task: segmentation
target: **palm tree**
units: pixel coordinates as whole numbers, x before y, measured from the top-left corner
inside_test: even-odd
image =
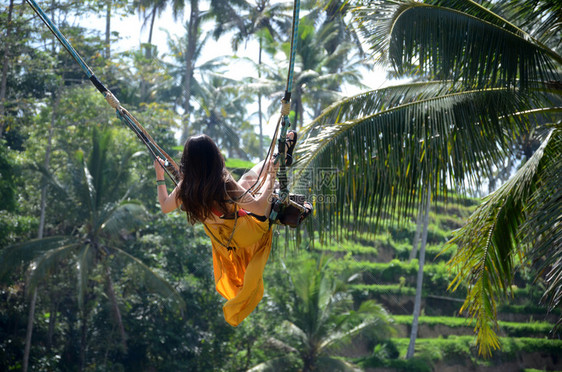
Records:
[[[352,337],[370,329],[376,329],[377,335],[382,339],[389,336],[392,332],[388,316],[383,308],[371,301],[364,302],[357,311],[353,311],[353,301],[342,279],[335,277],[329,270],[329,261],[324,256],[317,259],[301,259],[291,266],[288,275],[290,286],[288,293],[283,290],[275,301],[285,319],[280,326],[276,337],[269,340],[269,345],[283,352],[283,356],[268,361],[254,367],[249,371],[286,370],[297,355],[301,364],[295,369],[303,371],[350,371],[355,370],[351,364],[333,356],[336,350]]]
[[[184,115],[182,130],[182,142],[188,136],[189,130],[189,119],[192,109],[192,102],[193,96],[199,94],[199,87],[196,78],[196,72],[202,72],[214,71],[220,64],[220,60],[215,60],[209,61],[197,66],[197,61],[201,56],[201,52],[209,37],[208,34],[202,36],[199,24],[204,13],[192,8],[192,16],[197,18],[186,25],[186,33],[182,36],[173,39],[169,39],[168,44],[171,54],[176,60],[167,64],[169,75],[174,79],[168,92],[169,98],[174,102],[175,106],[183,109]],[[197,23],[197,28],[196,26],[190,23]],[[192,0],[196,4],[198,0]]]
[[[311,118],[320,115],[321,110],[341,97],[341,86],[347,83],[358,87],[362,87],[359,70],[361,63],[356,53],[354,44],[344,41],[338,44],[337,48],[331,50],[330,44],[333,40],[338,38],[338,28],[336,23],[324,23],[317,29],[315,25],[315,19],[312,15],[308,15],[300,21],[298,33],[297,64],[295,68],[292,98],[295,115],[294,121],[299,127],[303,127],[305,111],[307,107]]]
[[[276,3],[272,4],[270,0],[257,0],[253,6],[248,0],[242,0],[238,2],[228,2],[217,0],[212,0],[213,11],[215,14],[216,26],[212,34],[216,40],[224,33],[232,30],[236,32],[232,39],[232,47],[236,52],[242,43],[253,37],[258,39],[258,60],[257,64],[258,80],[262,78],[262,60],[264,47],[274,53],[275,49],[272,45],[278,40],[285,40],[286,36],[290,35],[291,23],[289,10],[291,5],[287,3]],[[258,123],[261,154],[259,158],[263,158],[263,125],[262,90],[258,90]]]
[[[353,43],[361,56],[365,56],[362,43],[355,27],[351,21],[353,18],[349,16],[353,8],[353,4],[346,0],[312,0],[304,2],[303,7],[311,12],[316,19],[321,19],[324,26],[330,24],[337,29],[336,37],[332,38],[326,45],[328,53],[333,53],[341,43],[346,42]],[[339,68],[346,69],[343,65]]]
[[[147,45],[145,53],[146,58],[148,59],[152,58],[152,39],[156,18],[164,12],[169,5],[171,5],[173,18],[176,20],[182,15],[185,7],[185,0],[173,0],[169,2],[165,0],[136,0],[133,5],[137,11],[139,11],[143,18],[144,18],[143,27],[149,22],[149,31],[147,39]]]
[[[223,151],[227,152],[227,156],[248,160],[259,155],[258,149],[253,149],[246,143],[242,146],[245,141],[253,138],[253,129],[247,120],[245,108],[249,98],[243,94],[239,94],[240,82],[229,79],[219,74],[209,73],[201,77],[201,82],[198,82],[198,93],[196,97],[197,107],[191,126],[193,131],[207,134],[212,137]]]
[[[558,72],[562,67],[562,57],[554,48],[559,48],[559,34],[552,33],[552,27],[561,27],[555,21],[546,32],[524,26],[540,24],[536,19],[557,19],[550,12],[560,13],[560,7],[538,13],[516,4],[509,8],[504,1],[482,5],[470,0],[431,0],[420,2],[404,1],[369,1],[356,9],[357,23],[376,60],[390,63],[400,76],[415,71],[418,81],[366,92],[340,101],[330,106],[306,128],[305,139],[298,147],[298,176],[305,175],[308,169],[331,168],[339,171],[337,188],[320,188],[315,193],[334,195],[336,203],[317,204],[315,211],[324,235],[341,233],[354,221],[355,229],[366,228],[390,211],[400,211],[405,216],[411,213],[430,189],[433,197],[446,193],[451,184],[462,188],[481,185],[480,176],[493,174],[509,154],[506,150],[521,135],[534,131],[543,143],[543,150],[534,155],[511,182],[487,201],[454,241],[461,246],[451,262],[460,272],[452,286],[468,283],[468,294],[463,309],[477,319],[476,331],[481,353],[488,354],[499,344],[494,331],[497,296],[508,292],[517,254],[524,254],[526,245],[519,244],[523,235],[530,236],[523,242],[548,242],[553,252],[560,252],[559,208],[539,202],[543,184],[554,188],[553,198],[560,197],[560,182],[549,182],[545,166],[560,158],[560,113],[562,109],[562,86]],[[559,293],[558,261],[547,280],[552,294]],[[524,221],[539,221],[541,228],[526,232]],[[538,244],[533,251],[541,252],[547,246]],[[561,298],[554,295],[552,305],[558,306]],[[551,257],[560,257],[553,253],[545,263],[555,263]],[[552,45],[548,42],[551,35],[557,35]],[[537,8],[547,2],[538,1]]]
[[[46,237],[25,242],[4,249],[0,255],[0,279],[22,264],[29,265],[28,290],[33,292],[41,282],[46,281],[52,272],[64,262],[70,261],[75,263],[78,276],[78,303],[80,308],[82,340],[80,359],[83,368],[85,364],[85,358],[87,315],[84,300],[90,285],[89,277],[95,270],[100,271],[105,280],[105,292],[110,302],[115,323],[120,333],[123,349],[126,349],[126,336],[114,287],[110,264],[119,258],[143,272],[143,278],[164,296],[173,296],[181,303],[181,299],[170,285],[139,260],[118,246],[118,237],[139,227],[146,213],[140,204],[128,200],[128,192],[120,199],[115,196],[122,183],[115,180],[127,181],[128,164],[134,154],[130,150],[122,155],[120,162],[108,157],[108,151],[112,144],[112,136],[110,131],[101,132],[95,128],[92,137],[92,151],[87,159],[81,151],[76,154],[73,183],[72,187],[64,187],[45,171],[45,176],[50,178],[50,185],[68,200],[80,211],[81,223],[68,235]]]

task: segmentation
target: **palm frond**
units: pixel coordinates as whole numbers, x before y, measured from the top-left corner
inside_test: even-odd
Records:
[[[562,64],[562,57],[530,37],[519,29],[480,5],[471,1],[429,1],[425,3],[410,1],[389,1],[371,8],[363,7],[357,10],[357,21],[376,54],[386,57],[399,73],[405,73],[404,67],[415,59],[419,65],[419,71],[434,78],[459,81],[468,86],[486,87],[502,85],[526,87],[535,81],[558,80],[558,74],[555,66]]]
[[[323,340],[320,345],[320,350],[323,351],[333,347],[337,347],[349,340],[353,337],[369,329],[377,329],[377,335],[382,339],[394,334],[394,329],[391,325],[391,321],[389,315],[383,307],[372,300],[368,300],[363,302],[357,311],[353,311],[344,317],[345,323],[334,331]],[[360,323],[350,328],[349,325],[353,323],[357,323],[356,320]]]
[[[30,266],[29,285],[30,293],[42,281],[46,280],[50,274],[51,274],[60,267],[61,262],[75,253],[76,249],[80,246],[81,242],[76,239],[69,239],[65,244],[56,248],[52,248],[36,258]]]
[[[66,198],[69,198],[68,189],[55,178],[52,172],[51,172],[38,162],[35,162],[29,167],[34,171],[38,172],[43,178],[44,182],[46,182],[52,189]]]
[[[539,273],[546,275],[545,280],[547,288],[543,299],[552,310],[560,305],[562,298],[562,164],[560,160],[562,156],[562,130],[560,126],[555,130],[544,152],[545,163],[544,170],[540,176],[540,186],[532,196],[527,209],[527,220],[520,230],[528,233],[520,238],[525,244],[532,245],[531,255],[538,264]]]
[[[345,372],[359,372],[363,370],[357,367],[346,361],[341,359],[327,356],[320,356],[317,361],[316,368],[319,370],[328,372],[332,371]]]
[[[183,299],[176,289],[170,285],[171,284],[155,272],[139,259],[120,249],[114,247],[110,249],[117,255],[124,259],[126,262],[134,264],[134,267],[140,270],[141,275],[138,277],[138,281],[144,284],[151,290],[165,298],[172,298],[182,313],[186,310],[186,305]]]
[[[456,244],[459,248],[448,263],[457,274],[449,287],[454,291],[461,285],[468,285],[468,294],[460,312],[467,311],[470,316],[476,319],[476,328],[480,354],[490,355],[492,349],[498,348],[499,342],[494,329],[497,329],[496,314],[497,297],[501,294],[508,295],[513,275],[514,267],[518,259],[526,254],[526,246],[520,245],[519,230],[524,220],[524,209],[531,194],[536,188],[540,173],[546,164],[544,154],[549,142],[548,138],[520,170],[510,180],[494,193],[487,197],[471,216],[465,226],[455,232],[447,247],[451,247]]]
[[[288,320],[284,320],[282,326],[281,332],[289,337],[289,338],[298,340],[301,345],[305,345],[307,341],[307,329],[301,327],[302,325],[298,325]]]
[[[289,356],[284,356],[275,358],[259,364],[249,369],[247,372],[274,372],[283,370],[287,370],[288,366],[291,364],[292,360]]]
[[[115,207],[110,207],[107,211],[103,213],[101,220],[103,221],[101,227],[102,230],[110,235],[115,235],[121,231],[129,232],[142,226],[148,216],[147,211],[140,202],[128,201],[117,204]]]
[[[16,268],[21,265],[26,265],[36,258],[38,256],[46,252],[66,246],[74,241],[74,238],[65,236],[54,236],[40,239],[35,239],[7,247],[0,251],[0,281],[5,280],[6,276]]]
[[[93,269],[95,257],[96,254],[94,245],[90,242],[85,243],[87,244],[83,244],[77,255],[77,263],[78,285],[78,304],[80,309],[82,309],[84,305],[84,299],[86,295],[88,288],[88,283],[91,270]]]
[[[83,154],[80,150],[77,154],[77,160],[83,162],[82,167],[78,173],[80,177],[75,179],[77,194],[80,200],[89,210],[92,215],[96,210],[95,206],[96,204],[96,190],[94,180],[88,168],[87,162],[83,159]]]
[[[511,114],[540,106],[541,98],[506,89],[494,89],[463,91],[451,91],[435,85],[415,101],[417,86],[409,85],[403,88],[386,89],[383,93],[371,92],[375,103],[369,103],[366,94],[342,102],[341,109],[334,105],[328,109],[325,115],[308,128],[296,151],[297,159],[294,178],[295,189],[307,191],[316,197],[315,213],[320,226],[325,227],[328,232],[336,232],[355,220],[357,230],[364,228],[367,221],[378,218],[399,206],[408,213],[419,204],[424,189],[429,185],[438,193],[446,193],[449,185],[479,184],[479,174],[491,174],[493,165],[503,160],[507,146],[517,134],[525,131],[527,122]],[[330,124],[325,124],[329,117],[347,118],[352,115],[353,106],[366,115]],[[382,97],[388,96],[392,91],[399,97],[387,99],[390,104],[385,104]],[[325,182],[329,176],[332,182]]]
[[[87,167],[85,171],[91,198],[92,198],[93,208],[92,210],[98,210],[98,209],[103,201],[99,196],[106,194],[106,190],[107,184],[105,175],[107,164],[108,149],[111,144],[112,139],[110,130],[101,132],[95,126],[92,133],[92,149],[87,161]]]
[[[447,93],[459,92],[459,89],[457,89],[446,81],[435,81],[431,82],[417,82],[392,86],[380,89],[367,91],[335,102],[323,110],[322,114],[315,118],[310,124],[303,128],[305,132],[308,136],[315,133],[326,124],[341,123],[355,118],[362,117],[403,105],[412,102],[440,96]]]
[[[526,28],[530,29],[533,36],[537,39],[554,46],[559,46],[561,41],[560,34],[562,14],[562,5],[558,2],[535,0],[513,0],[509,2],[510,7],[518,10],[518,13],[509,18],[521,20]]]

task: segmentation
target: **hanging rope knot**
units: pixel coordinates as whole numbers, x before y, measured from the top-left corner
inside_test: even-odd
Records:
[[[105,98],[109,105],[115,109],[117,109],[120,107],[120,103],[116,97],[109,91],[106,91],[104,95],[105,95]]]
[[[289,102],[285,102],[284,100],[281,101],[282,105],[281,110],[281,114],[284,116],[288,116],[290,113],[290,100]]]

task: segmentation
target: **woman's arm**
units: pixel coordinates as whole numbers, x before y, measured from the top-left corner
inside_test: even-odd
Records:
[[[164,176],[163,160],[159,158],[154,161],[154,165],[156,174],[157,184],[158,200],[160,204],[162,212],[166,214],[178,208],[179,204],[176,197],[181,181],[174,189],[171,194],[168,195],[168,191],[164,182],[157,182],[160,181],[164,181],[165,177]]]
[[[235,188],[232,193],[233,196],[243,196],[235,202],[246,211],[259,215],[269,215],[272,201],[271,197],[273,190],[278,166],[274,165],[274,161],[272,158],[266,165],[266,173],[261,176],[266,178],[264,184],[257,192],[255,196],[250,193],[246,193],[246,191],[238,182],[233,181]]]

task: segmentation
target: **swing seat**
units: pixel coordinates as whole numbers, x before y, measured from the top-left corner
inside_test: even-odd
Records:
[[[277,212],[277,216],[275,220],[270,222],[276,224],[288,226],[292,228],[296,228],[312,213],[313,209],[312,204],[307,201],[305,195],[295,194],[289,194],[289,204],[285,205],[276,198],[274,199],[272,209]]]

